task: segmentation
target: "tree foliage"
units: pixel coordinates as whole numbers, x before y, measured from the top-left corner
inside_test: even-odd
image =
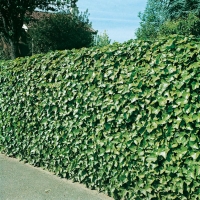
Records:
[[[0,0],[0,32],[1,36],[6,44],[10,53],[11,58],[13,59],[19,56],[19,41],[22,31],[22,27],[25,19],[25,15],[31,14],[36,8],[39,8],[45,10],[56,10],[61,7],[69,5],[71,2],[71,0],[11,0]],[[75,0],[76,3],[77,0]]]
[[[91,23],[89,22],[87,13],[84,13],[77,16],[65,13],[57,13],[55,14],[51,14],[38,21],[32,25],[28,32],[30,36],[29,45],[32,50],[32,53],[45,53],[52,50],[60,50],[76,48],[89,47],[93,42],[93,32],[91,27]]]
[[[170,21],[171,20],[175,20],[180,18],[184,18],[188,17],[189,14],[192,13],[199,17],[200,17],[200,1],[198,0],[168,0],[167,5],[167,7]]]
[[[160,28],[159,33],[158,31],[158,36],[166,36],[172,34],[176,34],[188,36],[191,35],[195,35],[196,37],[200,37],[200,18],[195,15],[194,13],[190,13],[186,18],[180,18],[176,20],[169,20],[164,23]]]
[[[166,2],[157,0],[148,0],[146,7],[143,13],[141,11],[138,16],[140,19],[141,20],[140,25],[140,29],[139,27],[135,34],[138,39],[142,39],[155,38],[157,35],[158,30],[159,32],[159,28],[167,18],[166,6]]]
[[[141,20],[140,27],[135,34],[138,39],[154,39],[163,34],[165,35],[173,33],[176,34],[184,34],[182,35],[194,34],[197,38],[199,35],[198,22],[200,18],[200,0],[148,0],[146,8],[143,13],[139,13],[139,17]],[[188,27],[187,25],[188,22]]]
[[[105,30],[102,34],[98,34],[95,39],[95,44],[93,45],[101,47],[104,46],[109,45],[111,42],[111,40]]]

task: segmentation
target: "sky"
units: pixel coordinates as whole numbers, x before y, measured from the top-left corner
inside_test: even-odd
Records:
[[[140,20],[137,13],[144,11],[146,6],[147,0],[78,0],[77,5],[80,12],[84,12],[88,8],[89,19],[92,24],[93,29],[98,30],[98,34],[102,34],[105,30],[112,42],[116,41],[117,42],[124,42],[130,39],[135,39],[135,32],[139,26]]]

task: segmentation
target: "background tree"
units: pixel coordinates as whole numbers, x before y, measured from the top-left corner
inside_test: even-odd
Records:
[[[195,14],[198,17],[200,17],[200,1],[198,0],[168,0],[167,4],[169,17],[170,20],[176,20],[182,18],[186,18],[191,13]]]
[[[97,35],[94,42],[94,46],[99,46],[100,47],[108,45],[111,43],[111,40],[105,30],[102,34]]]
[[[0,0],[0,36],[3,38],[4,42],[8,44],[10,55],[12,59],[13,59],[19,56],[19,41],[20,35],[21,37],[23,22],[24,24],[25,15],[32,14],[33,11],[37,8],[39,8],[45,10],[55,10],[64,6],[66,6],[70,4],[72,0]],[[73,4],[77,2],[77,0],[73,0]]]
[[[143,13],[139,12],[138,18],[139,17],[141,21],[140,24],[140,28],[138,28],[135,34],[138,39],[147,39],[156,38],[160,27],[167,19],[168,18],[167,13],[168,15],[166,8],[168,4],[166,1],[154,0],[148,0],[147,3],[146,7]]]
[[[160,28],[158,33],[158,37],[166,36],[168,35],[175,34],[184,35],[186,36],[193,35],[196,37],[200,37],[200,18],[198,17],[193,13],[188,13],[190,14],[186,17],[173,20],[169,20],[165,22],[164,23]]]
[[[139,17],[141,20],[140,27],[135,34],[138,39],[154,39],[163,34],[165,35],[170,34],[184,34],[182,35],[194,34],[197,38],[199,35],[199,30],[197,27],[199,22],[198,21],[200,18],[200,0],[148,0],[146,8],[143,13],[139,13]],[[188,27],[186,26],[188,22]]]
[[[35,23],[31,25],[30,29],[27,31],[30,36],[29,45],[33,52],[31,53],[45,53],[49,51],[69,49],[76,48],[88,47],[92,45],[94,38],[93,34],[95,33],[92,28],[88,18],[87,12],[77,15],[73,15],[63,12],[65,13],[59,13],[47,15],[47,16],[39,20]]]

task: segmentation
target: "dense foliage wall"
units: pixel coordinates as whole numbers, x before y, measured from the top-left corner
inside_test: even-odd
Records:
[[[34,165],[43,167],[63,177],[69,178],[86,184],[89,188],[96,188],[118,199],[198,199],[200,195],[200,69],[200,42],[194,39],[172,36],[153,43],[149,41],[132,41],[122,44],[116,44],[98,49],[92,48],[79,50],[51,52],[45,55],[36,55],[29,58],[17,59],[11,62],[0,62],[0,151],[27,161]]]

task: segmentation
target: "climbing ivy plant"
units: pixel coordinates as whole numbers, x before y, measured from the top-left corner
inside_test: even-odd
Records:
[[[0,151],[8,155],[17,157],[30,163],[47,169],[62,177],[83,183],[89,187],[106,193],[116,199],[198,199],[200,195],[200,70],[200,41],[189,37],[183,37],[174,35],[154,42],[134,40],[121,44],[116,43],[102,48],[85,48],[78,50],[52,52],[45,55],[35,55],[29,58],[23,58],[12,61],[0,63]]]

